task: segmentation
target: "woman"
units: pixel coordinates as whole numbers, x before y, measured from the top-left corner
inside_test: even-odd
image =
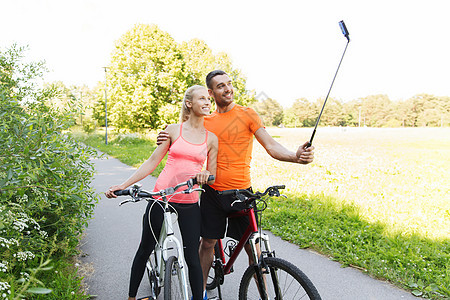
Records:
[[[148,176],[157,166],[169,150],[167,162],[155,185],[155,191],[170,187],[196,176],[199,184],[211,184],[215,181],[207,181],[209,175],[216,175],[216,168],[218,145],[218,140],[216,136],[204,128],[204,117],[210,114],[211,103],[208,92],[205,87],[197,85],[189,88],[186,92],[183,100],[180,120],[182,124],[171,124],[167,128],[170,138],[158,146],[150,157],[131,177],[121,184],[113,186],[104,194],[109,198],[115,198],[114,191],[124,189]],[[189,280],[194,300],[203,299],[203,280],[202,271],[198,254],[200,233],[201,217],[198,202],[200,195],[196,192],[189,194],[179,194],[170,199],[170,203],[178,211],[178,220],[185,250],[185,258],[189,271]],[[153,234],[158,238],[163,218],[163,209],[151,200],[147,206],[143,221],[143,228],[141,241],[132,265],[128,300],[134,300],[145,270],[145,264],[154,248],[157,241]],[[206,170],[202,170],[204,163],[207,158]]]

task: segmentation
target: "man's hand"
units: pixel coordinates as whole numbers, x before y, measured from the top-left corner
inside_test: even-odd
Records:
[[[209,171],[205,170],[204,170],[199,173],[196,174],[195,177],[197,179],[197,183],[200,185],[209,183],[208,182],[208,178],[211,173]]]
[[[303,164],[308,164],[312,162],[314,158],[314,151],[312,151],[316,148],[313,146],[308,147],[309,142],[305,142],[302,146],[299,147],[296,153],[297,159],[298,159],[298,163]]]
[[[169,139],[170,137],[169,132],[165,130],[158,132],[158,134],[156,144],[158,145],[163,144],[161,143]]]

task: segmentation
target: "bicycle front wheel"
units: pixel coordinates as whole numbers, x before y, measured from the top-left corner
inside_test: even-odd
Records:
[[[282,299],[286,300],[293,299],[303,299],[320,300],[321,298],[317,290],[307,276],[302,271],[292,264],[280,258],[268,257],[263,258],[265,264],[268,268],[263,274],[265,285],[266,287],[267,299]],[[248,267],[243,276],[240,284],[239,293],[239,300],[265,299],[260,294],[256,280],[257,276],[256,272],[257,268],[253,265]]]
[[[151,296],[156,299],[158,296],[160,292],[160,288],[159,283],[157,272],[156,255],[155,251],[153,251],[150,256],[147,262],[146,267],[147,272],[151,291]]]
[[[186,299],[183,292],[184,290],[183,275],[177,257],[171,256],[167,261],[165,266],[164,289],[164,300],[175,300]]]

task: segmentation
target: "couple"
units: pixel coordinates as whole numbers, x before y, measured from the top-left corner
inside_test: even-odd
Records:
[[[189,279],[194,300],[206,298],[206,280],[213,258],[213,249],[217,239],[223,238],[225,234],[238,240],[247,226],[248,220],[233,219],[227,226],[226,217],[231,210],[231,203],[235,200],[227,196],[220,195],[216,192],[231,189],[251,189],[250,168],[253,140],[253,135],[272,157],[278,160],[304,164],[312,163],[314,156],[314,147],[306,147],[307,142],[298,148],[296,152],[290,151],[274,140],[266,131],[260,118],[254,110],[234,103],[234,92],[231,80],[224,71],[216,70],[209,73],[206,78],[207,89],[200,86],[193,86],[186,91],[181,110],[181,124],[169,125],[158,137],[158,146],[149,159],[128,179],[120,185],[113,186],[105,193],[108,198],[115,197],[113,191],[125,188],[149,175],[156,167],[168,150],[169,155],[165,168],[158,178],[155,191],[195,177],[205,190],[202,194],[200,208],[197,198],[184,195],[179,198],[172,198],[171,203],[178,211],[180,228],[185,248],[185,258],[189,268]],[[154,232],[159,232],[162,220],[162,211],[149,202],[144,216],[142,239],[133,263],[130,282],[129,299],[135,299],[138,287],[145,270],[145,264],[156,242],[149,228],[149,213]],[[209,116],[210,97],[214,99],[217,110]],[[210,174],[215,175],[215,182],[206,182]],[[207,159],[207,169],[202,171],[203,162]],[[200,234],[202,238],[199,246]]]

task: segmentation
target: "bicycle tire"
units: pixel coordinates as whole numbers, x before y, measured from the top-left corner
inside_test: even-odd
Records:
[[[158,279],[156,267],[156,254],[154,250],[149,257],[148,261],[146,265],[146,269],[149,281],[150,287],[150,289],[152,294],[151,296],[156,299],[159,295],[161,290]]]
[[[301,299],[320,300],[321,298],[316,288],[307,276],[298,268],[291,263],[280,258],[270,257],[265,257],[262,265],[266,264],[270,271],[270,275],[266,274],[266,278],[268,297],[270,299],[282,299],[286,300],[293,299]],[[239,299],[244,300],[261,299],[256,281],[252,279],[256,276],[256,271],[255,264],[247,268],[241,280],[239,291]],[[277,297],[275,290],[275,282],[278,282],[279,289],[282,297]]]
[[[221,266],[220,251],[219,246],[217,242],[216,243],[214,247],[214,260],[213,262],[214,264],[210,269],[207,280],[206,287],[207,290],[211,290],[216,289],[220,282],[219,273],[217,269],[223,267]]]
[[[172,256],[167,259],[165,266],[164,289],[164,300],[177,300],[184,299],[183,292],[183,286],[182,275],[181,273],[182,271],[178,262],[178,257]]]

